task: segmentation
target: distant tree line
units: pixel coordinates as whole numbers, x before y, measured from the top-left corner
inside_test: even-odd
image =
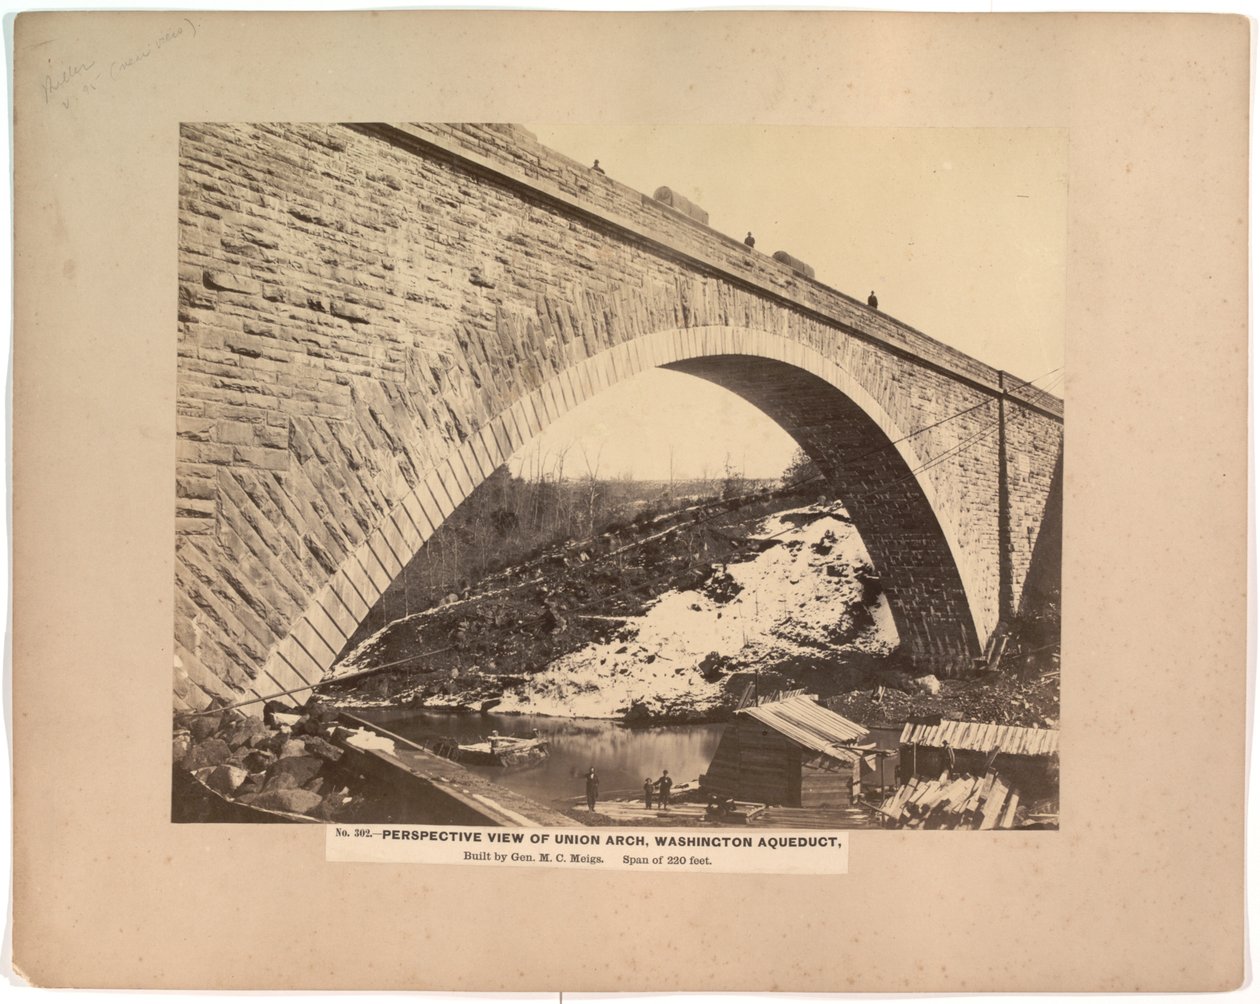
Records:
[[[506,465],[499,467],[452,513],[385,592],[352,643],[399,618],[425,609],[449,594],[459,594],[490,573],[528,560],[541,552],[562,542],[588,539],[699,501],[736,498],[779,486],[771,480],[743,478],[728,464],[718,476],[673,480],[635,480],[629,477],[599,478],[597,458],[587,463],[582,477],[564,477],[562,464],[553,466],[551,472],[530,477],[514,476]]]

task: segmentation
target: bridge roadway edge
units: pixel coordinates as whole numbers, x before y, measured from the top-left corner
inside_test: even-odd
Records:
[[[1032,394],[1025,390],[1032,382],[973,359],[948,345],[819,281],[795,273],[788,267],[765,255],[766,262],[794,281],[843,302],[858,311],[878,317],[924,343],[922,353],[852,323],[851,318],[719,262],[697,250],[685,251],[670,243],[667,238],[619,214],[590,205],[543,180],[529,177],[507,165],[483,157],[435,134],[425,134],[403,123],[346,123],[347,127],[395,146],[425,152],[539,200],[551,204],[649,246],[655,252],[709,272],[802,313],[915,364],[929,368],[999,398],[1004,398],[1055,420],[1063,421],[1063,400],[1043,392]],[[610,183],[641,199],[643,207],[667,214],[742,253],[748,251],[742,243],[647,196],[609,179]],[[945,360],[968,363],[980,373]],[[946,359],[932,359],[930,353],[941,353]]]

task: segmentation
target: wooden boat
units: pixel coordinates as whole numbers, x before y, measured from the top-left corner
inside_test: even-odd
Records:
[[[547,759],[549,755],[549,743],[544,739],[533,737],[503,737],[495,736],[479,742],[461,742],[447,738],[431,739],[427,745],[431,751],[461,764],[482,766],[515,767],[526,766]]]

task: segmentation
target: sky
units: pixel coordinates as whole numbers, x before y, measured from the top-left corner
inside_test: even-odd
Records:
[[[874,289],[884,312],[967,354],[1028,381],[1063,366],[1067,232],[1067,135],[1059,129],[851,129],[791,126],[527,124],[541,143],[586,164],[597,158],[609,176],[648,195],[665,184],[710,212],[710,226],[738,239],[751,229],[761,252],[784,250],[814,266],[818,281],[862,300]],[[586,403],[548,429],[513,462],[513,471],[533,469],[565,452],[567,476],[586,476],[582,452],[604,473],[656,479],[668,476],[671,450],[675,477],[698,477],[724,468],[727,456],[750,477],[774,477],[795,451],[791,440],[749,405],[709,383],[681,374],[654,371]]]

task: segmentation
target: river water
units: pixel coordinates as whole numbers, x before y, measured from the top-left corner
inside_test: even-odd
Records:
[[[571,801],[584,794],[584,776],[593,765],[600,779],[600,798],[641,797],[644,779],[657,779],[666,768],[676,783],[694,780],[706,771],[726,726],[721,724],[658,727],[630,730],[610,720],[521,715],[462,714],[401,709],[358,709],[355,713],[404,737],[419,741],[432,736],[448,736],[463,740],[482,740],[494,729],[502,736],[528,736],[533,729],[550,743],[550,758],[538,764],[515,768],[467,767],[514,791],[543,802]]]

